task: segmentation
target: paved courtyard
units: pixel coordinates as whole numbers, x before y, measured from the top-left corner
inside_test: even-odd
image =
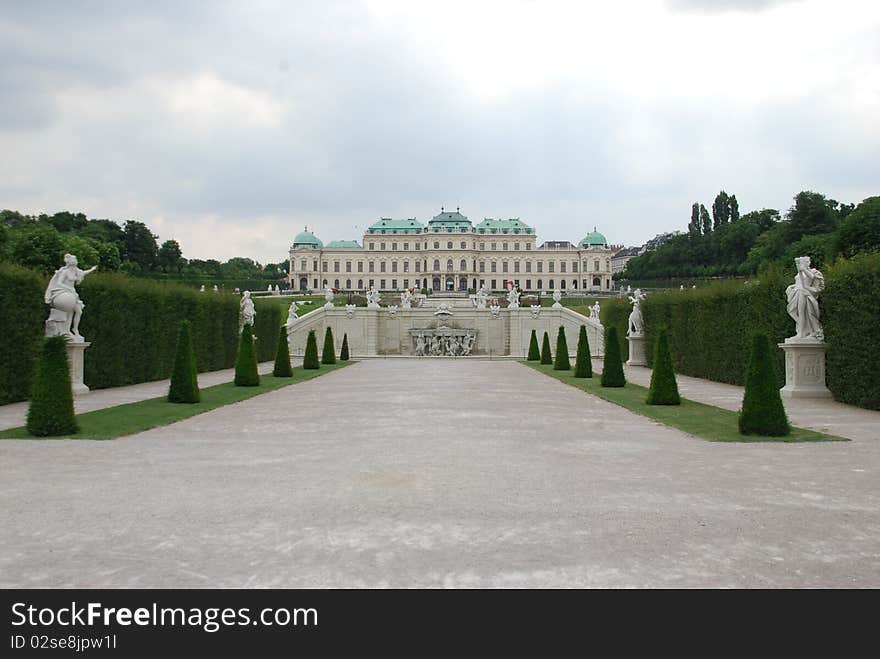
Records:
[[[880,586],[880,439],[814,444],[721,444],[702,441],[638,416],[509,361],[373,360],[169,426],[115,441],[1,441],[0,450],[0,587],[371,587],[390,586],[675,587]]]

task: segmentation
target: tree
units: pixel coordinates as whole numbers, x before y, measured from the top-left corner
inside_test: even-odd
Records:
[[[803,191],[794,196],[795,204],[789,210],[787,216],[788,221],[785,225],[785,240],[789,244],[798,240],[805,235],[829,233],[836,229],[837,221],[836,202],[831,203],[821,194],[810,191]]]
[[[700,217],[699,204],[695,202],[692,206],[691,220],[688,226],[688,232],[690,236],[697,237],[701,235],[702,229]]]
[[[625,379],[622,362],[620,346],[618,338],[617,328],[612,325],[606,329],[605,344],[605,350],[601,383],[601,387],[612,387],[617,388],[625,386]]]
[[[68,211],[61,211],[48,218],[48,222],[57,230],[62,233],[73,232],[78,232],[84,229],[88,223],[86,215],[82,213],[71,213]]]
[[[570,370],[571,368],[569,357],[565,332],[563,326],[560,326],[558,331],[556,349],[556,356],[554,364],[554,370]]]
[[[673,362],[669,347],[666,327],[661,329],[655,345],[650,386],[646,401],[650,405],[680,405],[681,401],[676,381]]]
[[[116,244],[112,242],[108,242],[92,241],[99,257],[99,269],[106,272],[113,272],[119,270],[121,264],[121,260],[119,250]]]
[[[123,260],[138,264],[143,271],[152,270],[156,263],[158,250],[157,238],[144,223],[133,220],[127,220],[123,229],[124,239]]]
[[[340,355],[340,361],[349,361],[350,357],[349,354],[349,348],[347,338],[347,333],[344,333],[344,335]]]
[[[64,253],[70,253],[77,257],[79,267],[86,269],[96,265],[100,265],[100,255],[98,251],[91,240],[85,239],[75,234],[65,234],[60,237]]]
[[[729,197],[725,191],[721,190],[716,197],[712,206],[713,228],[715,230],[728,222],[730,215],[730,206]]]
[[[738,202],[735,195],[731,195],[729,199],[730,222],[733,223],[740,221],[740,213],[739,209]]]
[[[170,273],[179,273],[182,268],[183,264],[182,252],[179,243],[175,240],[165,240],[159,249],[157,255],[157,261],[163,272]]]
[[[62,265],[64,249],[61,236],[55,228],[49,225],[41,224],[24,225],[13,233],[10,238],[11,245],[10,252],[12,261],[20,265],[47,273],[54,271]]]
[[[273,376],[278,377],[292,377],[293,374],[291,364],[288,342],[288,337],[286,329],[283,325],[279,330],[275,361],[273,369]]]
[[[179,329],[167,401],[174,403],[198,403],[200,399],[200,393],[198,385],[196,361],[191,338],[191,328],[189,320],[182,320]]]
[[[752,342],[752,348],[747,371],[743,403],[739,417],[739,428],[742,435],[785,436],[791,432],[777,382],[771,354],[770,342],[767,335],[759,333],[754,335]]]
[[[334,341],[333,338],[332,330],[329,326],[326,328],[321,363],[324,364],[335,364],[336,362]]]
[[[27,415],[26,429],[32,436],[57,436],[74,434],[79,430],[74,411],[72,386],[66,347],[66,337],[56,336],[44,339],[42,349],[37,362],[32,392]]]
[[[527,360],[530,361],[540,361],[540,352],[539,348],[535,329],[532,328]]]
[[[700,211],[700,222],[702,225],[703,235],[709,236],[712,232],[712,225],[710,216],[704,205],[700,204],[699,213]]]
[[[574,378],[592,378],[592,366],[590,350],[586,328],[584,325],[581,325],[579,335]]]
[[[781,220],[780,215],[778,210],[774,209],[763,209],[759,211],[752,211],[741,218],[743,222],[754,223],[758,228],[760,233],[764,233]]]
[[[880,196],[873,196],[862,201],[854,211],[848,214],[841,224],[838,230],[838,244],[840,252],[847,257],[851,257],[857,253],[880,250]]]
[[[234,386],[257,386],[261,383],[258,371],[256,354],[251,325],[245,324],[242,330],[241,335],[238,354],[235,366]]]
[[[543,365],[549,365],[553,364],[553,362],[550,345],[549,337],[547,332],[544,332],[543,337],[540,362]]]
[[[314,330],[310,330],[308,335],[307,340],[303,363],[303,368],[312,370],[321,368],[318,358],[318,353],[316,337]]]

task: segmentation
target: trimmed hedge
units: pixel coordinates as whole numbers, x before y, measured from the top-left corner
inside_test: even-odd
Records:
[[[548,333],[545,331],[543,334],[543,338],[540,359],[540,363],[544,365],[551,365],[553,362],[550,345]]]
[[[880,328],[880,252],[839,261],[827,272],[827,286],[820,299],[821,319],[824,325],[826,341],[829,345],[826,358],[827,384],[837,400],[869,409],[880,410],[880,352],[875,347],[877,333]]]
[[[781,397],[772,361],[770,357],[772,352],[767,335],[757,332],[753,337],[745,388],[743,403],[739,418],[739,429],[742,434],[768,436],[787,436],[791,431]]]
[[[274,367],[273,368],[273,376],[278,377],[292,377],[293,374],[289,352],[288,339],[286,331],[282,327],[282,331],[278,332],[278,337]]]
[[[335,364],[336,362],[334,341],[331,326],[326,328],[321,361],[322,364]]]
[[[255,346],[251,325],[245,324],[242,329],[238,355],[235,366],[234,386],[259,386],[260,380],[258,371]]]
[[[35,436],[55,436],[73,434],[78,431],[78,425],[75,417],[70,370],[66,350],[66,338],[58,336],[44,339],[41,353],[37,364],[32,395],[27,415],[26,426],[29,433]]]
[[[602,301],[601,306],[600,318],[601,322],[606,329],[612,326],[616,327],[618,336],[623,337],[627,336],[628,326],[628,319],[632,310],[632,306],[625,297],[605,300]],[[628,350],[630,342],[623,340],[620,345],[621,357],[624,362],[628,360],[629,356]],[[644,300],[641,307],[644,311]],[[589,315],[588,309],[585,315]]]
[[[581,324],[580,328],[574,377],[579,378],[592,378],[593,373],[592,368],[591,355],[587,332],[585,326]]]
[[[667,331],[663,327],[658,336],[653,359],[651,380],[646,402],[650,405],[680,405],[681,401],[675,376],[673,362],[668,343]]]
[[[554,370],[564,370],[566,371],[571,369],[570,361],[568,353],[567,342],[564,327],[560,326],[558,331],[556,349],[556,355],[554,365]]]
[[[528,352],[527,361],[540,361],[540,352],[539,348],[535,329],[532,329]]]
[[[6,263],[0,263],[0,332],[0,405],[27,399],[31,392],[37,356],[41,348],[44,331],[44,322],[48,315],[47,307],[44,303],[44,293],[49,279],[28,269]]]
[[[340,361],[347,361],[350,359],[348,343],[347,338],[347,333],[344,333],[344,335],[340,355]]]
[[[170,377],[169,393],[167,397],[169,402],[176,403],[196,403],[200,401],[200,395],[197,378],[197,372],[190,330],[190,323],[187,319],[180,322],[173,368]]]
[[[626,382],[623,367],[621,355],[621,346],[618,336],[617,327],[613,325],[606,328],[605,341],[605,349],[603,366],[603,370],[601,376],[601,387],[624,387]]]
[[[320,368],[315,330],[310,330],[307,339],[303,362],[303,368],[312,370]]]

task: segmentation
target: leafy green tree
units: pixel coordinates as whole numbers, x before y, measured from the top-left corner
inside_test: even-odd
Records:
[[[624,387],[626,382],[622,363],[620,343],[619,344],[617,328],[612,325],[606,329],[605,342],[605,348],[601,386],[617,388]]]
[[[770,342],[767,335],[759,333],[753,337],[751,353],[748,366],[743,403],[739,418],[739,429],[742,434],[768,436],[788,436],[791,431],[781,397],[771,356]]]
[[[592,378],[592,367],[591,356],[587,332],[585,326],[581,324],[579,335],[574,377],[579,378]]]
[[[55,228],[49,225],[33,224],[23,226],[12,234],[10,253],[12,261],[26,267],[39,270],[48,273],[53,271],[61,266],[64,249],[61,236]]]
[[[838,245],[841,253],[845,256],[850,257],[861,252],[867,252],[880,250],[880,196],[873,196],[862,201],[855,210],[847,215],[838,229]]]
[[[700,218],[699,204],[695,202],[692,206],[691,220],[688,225],[688,233],[693,237],[697,237],[701,235],[702,231],[702,226]]]
[[[308,335],[307,340],[303,363],[303,368],[312,370],[320,368],[315,330],[311,330]]]
[[[540,362],[543,365],[549,365],[553,364],[553,362],[550,345],[549,337],[547,332],[544,332],[543,337]]]
[[[278,341],[276,351],[275,361],[272,374],[276,377],[292,377],[293,374],[291,364],[288,342],[288,337],[286,328],[282,326],[278,334]]]
[[[703,235],[707,236],[712,233],[712,223],[709,214],[704,205],[700,204],[700,221],[702,225]]]
[[[168,401],[174,403],[197,403],[201,400],[197,377],[196,360],[191,337],[191,328],[189,320],[182,320],[179,329],[168,395]]]
[[[72,254],[76,256],[78,261],[79,267],[86,269],[96,265],[100,265],[100,255],[93,242],[90,240],[82,238],[77,235],[68,233],[61,236],[63,252]]]
[[[336,362],[334,341],[332,331],[329,325],[326,329],[321,362],[323,364],[335,364]]]
[[[785,239],[788,244],[798,240],[806,235],[829,233],[836,229],[838,216],[836,209],[837,202],[830,203],[824,195],[810,191],[803,191],[794,196],[795,203],[788,212],[785,234]]]
[[[565,332],[563,326],[560,326],[558,331],[556,349],[556,357],[554,363],[554,370],[570,370],[571,368],[569,357]]]
[[[730,222],[733,223],[740,221],[740,214],[738,202],[735,195],[731,195],[729,199]]]
[[[93,245],[97,252],[99,257],[99,269],[106,272],[114,272],[120,269],[121,261],[119,250],[116,244],[112,242],[105,242],[93,241]]]
[[[242,330],[235,367],[234,386],[259,386],[260,380],[258,370],[256,353],[251,325],[245,324]]]
[[[123,228],[124,240],[124,249],[122,254],[123,260],[138,264],[143,272],[152,270],[156,264],[158,251],[157,238],[144,223],[133,220],[127,220]]]
[[[71,378],[66,350],[66,338],[58,336],[44,339],[42,349],[38,359],[34,378],[32,394],[27,414],[26,427],[30,434],[36,436],[52,436],[69,435],[78,432],[78,426],[74,412]]]
[[[757,225],[760,234],[768,230],[781,220],[779,211],[775,209],[763,209],[759,211],[752,211],[741,217],[742,221]]]
[[[822,268],[833,260],[836,251],[837,239],[835,234],[807,235],[788,246],[781,258],[783,265],[789,269],[794,269],[794,259],[799,256],[811,256],[811,266],[818,268]]]
[[[349,354],[349,348],[347,338],[347,333],[344,333],[344,335],[340,355],[340,361],[349,361],[350,357]]]
[[[179,273],[183,266],[182,252],[179,243],[175,240],[165,240],[162,244],[158,251],[157,256],[158,264],[165,273]]]
[[[79,232],[83,237],[115,245],[120,256],[125,250],[125,234],[121,226],[112,220],[106,219],[95,219],[88,221],[87,225]]]
[[[530,361],[540,361],[540,352],[539,348],[535,329],[532,328],[527,360]]]
[[[729,197],[723,189],[716,197],[712,207],[713,225],[713,229],[716,230],[721,226],[728,222],[730,215]]]
[[[57,230],[62,233],[74,232],[78,232],[84,229],[89,221],[84,213],[71,213],[68,211],[63,211],[54,214],[48,218],[48,222]]]
[[[680,405],[681,401],[676,381],[673,362],[669,346],[666,328],[661,328],[655,346],[650,386],[646,402],[650,405]]]

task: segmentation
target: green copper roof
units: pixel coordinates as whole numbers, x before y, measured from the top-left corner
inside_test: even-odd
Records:
[[[448,231],[457,232],[471,232],[473,228],[471,221],[457,210],[454,212],[441,211],[441,213],[435,216],[428,222],[428,229],[434,232]]]
[[[406,234],[421,233],[425,226],[413,218],[402,220],[397,220],[389,218],[382,218],[373,224],[367,229],[367,233],[374,234]]]
[[[324,245],[325,249],[360,249],[361,247],[357,241],[349,240],[336,240],[328,242],[325,246]]]
[[[305,246],[321,248],[323,244],[321,240],[317,238],[314,234],[306,229],[295,237],[293,244],[294,247],[301,246]]]
[[[604,235],[598,232],[594,226],[594,231],[585,236],[579,243],[579,247],[608,247],[607,240]]]
[[[501,233],[524,234],[531,234],[535,231],[517,218],[513,218],[505,220],[486,218],[475,227],[479,233]]]

